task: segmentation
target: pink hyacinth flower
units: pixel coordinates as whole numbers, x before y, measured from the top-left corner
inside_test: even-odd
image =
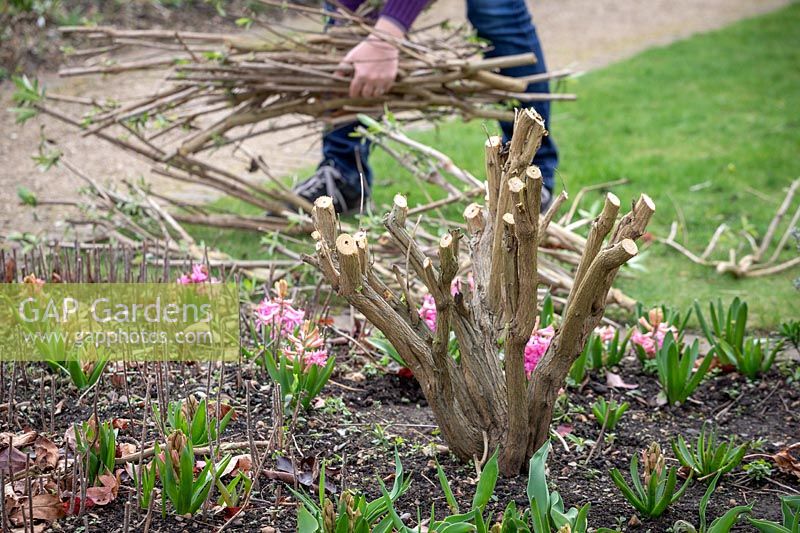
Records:
[[[255,311],[256,320],[259,326],[277,326],[273,332],[274,337],[278,330],[287,335],[293,332],[303,321],[305,316],[305,311],[293,308],[290,300],[285,300],[278,298],[273,299],[265,298],[258,306]]]
[[[209,282],[210,283],[219,283],[218,279],[209,276],[206,266],[201,264],[193,264],[191,274],[183,274],[178,278],[177,283],[185,285],[190,284],[197,284]]]
[[[451,284],[451,295],[454,296],[462,292],[461,290],[462,282],[460,278],[455,278]],[[467,282],[470,290],[474,291],[475,285],[474,278],[472,272],[467,273]]]
[[[317,350],[310,353],[305,356],[304,360],[307,366],[315,365],[321,367],[325,366],[327,362],[328,358],[328,353],[324,350]]]
[[[422,306],[419,310],[419,315],[425,322],[432,331],[435,331],[436,327],[437,312],[435,302],[432,296],[427,293],[423,298]]]
[[[608,325],[609,326],[600,327],[595,330],[595,332],[600,338],[603,343],[607,343],[613,340],[616,333],[616,329],[612,326]]]
[[[632,344],[640,346],[648,356],[654,355],[656,351],[656,343],[651,332],[643,333],[637,329],[634,332],[631,337]]]
[[[554,327],[551,325],[546,328],[540,329],[534,332],[526,345],[524,353],[524,367],[527,375],[529,378],[540,360],[546,352],[555,334]]]

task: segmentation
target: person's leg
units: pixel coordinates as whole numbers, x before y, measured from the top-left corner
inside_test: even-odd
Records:
[[[492,49],[486,53],[486,57],[505,56],[533,52],[538,60],[537,64],[509,68],[501,71],[502,74],[515,77],[522,77],[546,72],[546,66],[540,43],[529,11],[524,0],[467,0],[467,16],[479,36],[491,43]],[[550,136],[546,136],[532,163],[541,169],[545,186],[551,193],[554,187],[554,174],[558,164],[558,152],[555,144]],[[545,102],[522,103],[522,107],[533,107],[544,119],[549,131],[550,117],[550,102]],[[528,84],[527,93],[549,93],[549,84],[545,82]],[[500,123],[507,141],[513,132],[513,123]]]
[[[350,213],[360,209],[370,195],[372,174],[368,164],[369,148],[369,141],[352,135],[358,127],[358,123],[349,123],[327,131],[323,134],[323,158],[316,171],[312,176],[296,185],[293,189],[295,193],[311,202],[322,196],[330,196],[333,200],[336,211],[340,213]]]
[[[352,135],[360,123],[354,122],[346,124],[325,132],[322,144],[323,160],[321,165],[329,165],[335,167],[341,174],[347,186],[356,191],[360,191],[362,184],[362,173],[367,190],[372,184],[372,172],[368,162],[370,147],[370,141]]]
[[[322,138],[322,160],[315,174],[308,179],[298,184],[294,189],[296,193],[311,201],[322,195],[331,196],[338,212],[350,212],[371,194],[372,172],[368,162],[370,147],[369,141],[352,135],[360,123],[352,122],[325,131]],[[336,8],[326,2],[325,9],[332,11]],[[335,19],[331,18],[329,24],[335,24]]]

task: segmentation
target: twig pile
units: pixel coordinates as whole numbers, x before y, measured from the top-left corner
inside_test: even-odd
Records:
[[[758,277],[776,274],[783,272],[800,265],[800,256],[779,262],[781,254],[786,247],[792,234],[796,232],[800,218],[800,204],[796,209],[773,251],[769,255],[769,249],[781,223],[791,207],[796,193],[800,190],[800,178],[791,183],[785,196],[759,244],[750,233],[742,232],[743,236],[750,248],[750,252],[737,259],[737,248],[729,248],[726,259],[716,260],[710,258],[729,227],[724,223],[718,226],[704,251],[697,255],[675,240],[679,225],[674,221],[669,235],[663,242],[681,253],[696,264],[712,267],[720,274],[730,273],[736,277]]]
[[[154,174],[209,187],[285,219],[298,212],[310,213],[312,205],[296,195],[270,172],[268,158],[252,154],[242,142],[260,135],[297,129],[303,138],[326,126],[355,120],[359,113],[379,115],[389,110],[405,121],[454,115],[513,120],[513,113],[506,105],[509,100],[568,99],[572,95],[523,93],[530,82],[566,76],[568,71],[549,73],[527,78],[509,78],[493,72],[498,68],[535,63],[533,54],[481,60],[482,45],[470,39],[462,27],[443,35],[436,27],[412,32],[405,41],[379,34],[363,17],[347,12],[332,14],[309,7],[279,4],[297,14],[322,20],[322,15],[337,18],[337,23],[323,31],[284,31],[282,24],[269,21],[259,26],[260,32],[238,35],[159,30],[125,30],[103,27],[62,27],[61,32],[90,43],[73,54],[87,62],[82,66],[63,69],[61,76],[110,74],[166,68],[164,83],[150,95],[128,99],[125,94],[101,99],[48,94],[26,104],[149,161]],[[368,35],[389,41],[399,50],[400,68],[397,83],[384,96],[366,99],[347,96],[351,67],[340,63],[349,50]],[[259,185],[214,162],[214,150],[229,144],[252,160],[252,169],[262,171],[271,182],[270,186]],[[79,115],[64,109],[76,105],[83,107]],[[134,60],[119,60],[118,51],[123,51]]]
[[[301,6],[290,6],[295,10],[334,17],[346,25],[333,25],[324,32],[303,32],[283,33],[267,23],[264,28],[267,33],[256,36],[153,30],[121,30],[104,27],[69,27],[61,29],[64,34],[85,36],[98,52],[121,46],[159,50],[158,57],[124,63],[107,63],[61,70],[61,76],[116,73],[153,68],[170,68],[171,87],[133,104],[109,109],[93,119],[89,131],[96,132],[116,123],[160,115],[168,118],[168,129],[191,128],[190,132],[175,139],[173,149],[165,149],[167,161],[176,155],[196,154],[233,139],[222,137],[235,128],[255,124],[267,125],[258,132],[288,128],[264,122],[288,115],[298,115],[305,119],[291,125],[307,124],[311,118],[315,124],[334,124],[354,121],[358,112],[379,115],[389,108],[392,112],[417,111],[429,116],[449,115],[456,111],[465,117],[513,120],[513,112],[503,103],[512,100],[528,101],[573,98],[562,94],[526,94],[528,83],[565,75],[561,73],[537,75],[532,78],[511,78],[492,72],[498,69],[536,63],[533,53],[489,59],[478,58],[483,46],[468,39],[468,35],[460,28],[443,37],[438,32],[426,31],[412,32],[405,41],[378,32],[364,18],[345,12],[333,14]],[[397,81],[387,94],[373,98],[351,98],[348,94],[352,65],[341,64],[347,52],[368,36],[386,41],[399,50],[399,72]],[[204,124],[200,118],[213,114],[213,120]]]

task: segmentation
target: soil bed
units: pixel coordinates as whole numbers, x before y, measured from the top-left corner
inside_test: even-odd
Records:
[[[590,526],[618,527],[625,531],[666,531],[678,518],[697,522],[697,506],[706,486],[696,482],[662,517],[631,527],[633,511],[607,476],[613,466],[627,472],[630,457],[653,441],[661,443],[670,464],[676,464],[668,442],[679,434],[691,441],[707,419],[713,422],[723,439],[735,434],[737,441],[757,440],[756,453],[773,453],[800,436],[800,387],[774,369],[763,381],[751,383],[736,374],[718,375],[705,382],[683,407],[658,407],[655,401],[659,388],[655,377],[644,373],[639,362],[629,357],[618,371],[626,383],[638,386],[626,392],[607,388],[604,375],[592,374],[580,390],[570,389],[555,424],[563,432],[585,440],[580,447],[568,436],[569,452],[555,438],[549,461],[549,480],[569,507],[591,502]],[[357,381],[335,374],[314,410],[299,415],[294,432],[288,435],[282,452],[298,461],[304,456],[326,461],[329,479],[339,490],[343,486],[361,489],[371,498],[381,496],[377,476],[390,483],[394,472],[393,451],[396,445],[406,472],[413,474],[412,486],[397,505],[409,525],[416,522],[417,508],[427,516],[435,503],[438,517],[448,509],[437,481],[432,452],[439,445],[438,458],[463,509],[470,505],[477,477],[473,466],[461,463],[444,451],[432,415],[414,379],[380,373],[366,377],[350,373]],[[781,485],[800,491],[798,480],[775,469],[771,480],[751,481],[739,467],[722,480],[708,507],[709,521],[733,506],[754,502],[754,517],[780,520],[779,495],[788,492]],[[236,382],[252,379],[251,418],[254,439],[267,440],[272,429],[271,384],[264,375],[237,374],[236,365],[227,365],[222,397],[241,414],[223,434],[223,442],[247,441],[245,394]],[[231,531],[295,531],[295,509],[288,485],[261,477],[261,489],[255,493],[249,507],[227,529]],[[100,419],[125,418],[133,419],[119,434],[119,442],[138,442],[141,432],[143,383],[138,372],[129,374],[130,407],[119,379],[109,371],[101,384],[96,410]],[[67,517],[54,524],[53,529],[71,531],[86,524],[94,531],[122,531],[125,502],[132,496],[129,480],[111,505],[91,508],[87,517]],[[586,465],[586,460],[600,431],[591,414],[591,403],[600,395],[631,403],[610,440],[603,443]],[[70,423],[90,418],[93,408],[91,394],[78,403],[76,391],[61,384],[56,396],[65,400],[55,418],[54,442],[63,450],[65,431]],[[224,514],[181,518],[168,513],[163,519],[157,505],[152,517],[151,531],[208,531],[226,522]],[[18,409],[18,422],[35,430],[42,427],[38,401],[38,372],[31,373],[28,383],[18,380],[16,398],[34,400]],[[196,377],[191,366],[185,369],[173,367],[170,396],[173,400],[206,390],[206,374],[198,367]],[[515,479],[500,479],[489,509],[498,514],[512,499],[525,508],[525,475]],[[146,514],[142,511],[131,523],[141,524]],[[270,457],[265,467],[274,468],[276,463]],[[148,441],[156,436],[151,426]],[[49,422],[49,409],[43,417]]]

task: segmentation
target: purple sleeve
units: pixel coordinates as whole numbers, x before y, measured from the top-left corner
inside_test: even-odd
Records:
[[[339,4],[340,4],[348,10],[353,12],[357,10],[358,8],[365,0],[339,0]]]
[[[411,26],[417,17],[429,2],[429,0],[388,0],[380,15],[389,18],[398,23],[403,29],[408,30]]]

